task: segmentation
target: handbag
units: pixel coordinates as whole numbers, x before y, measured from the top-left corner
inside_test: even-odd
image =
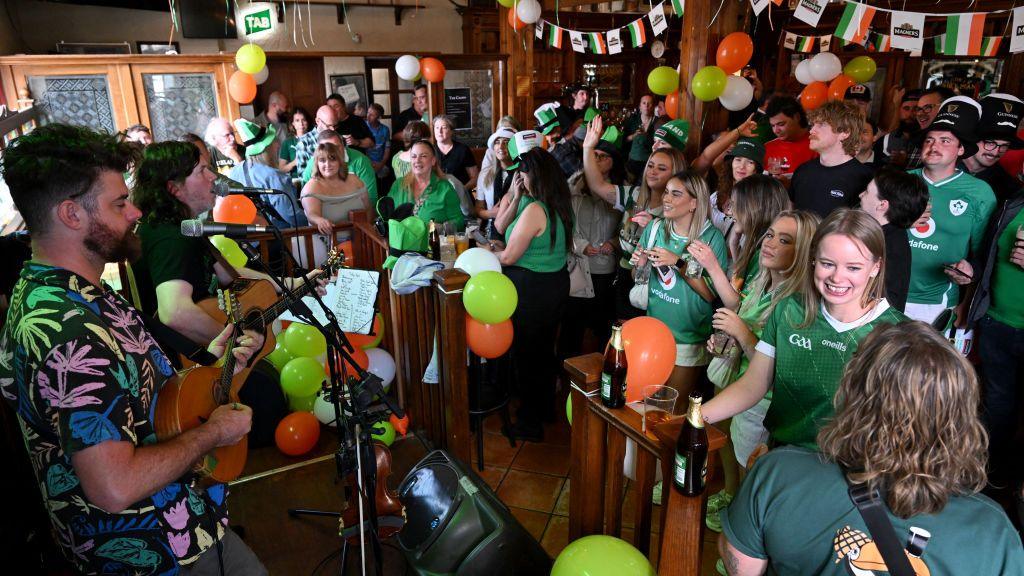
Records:
[[[642,310],[647,310],[648,306],[649,294],[648,286],[651,266],[650,262],[646,262],[637,272],[635,279],[634,285],[629,292],[629,302],[635,307]],[[661,225],[662,220],[659,219],[654,222],[654,227],[649,235],[646,250],[650,250],[653,246]]]
[[[570,251],[567,260],[567,265],[570,281],[570,289],[569,294],[571,297],[584,298],[593,298],[595,294],[591,277],[588,257],[580,255],[574,252]]]

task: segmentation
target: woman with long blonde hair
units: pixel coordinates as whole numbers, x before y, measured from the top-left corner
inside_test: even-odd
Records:
[[[411,168],[405,176],[395,181],[390,190],[388,195],[394,199],[396,205],[407,203],[413,203],[413,214],[426,222],[434,221],[439,223],[451,222],[459,231],[465,226],[465,217],[462,212],[458,194],[439,167],[434,147],[429,141],[419,140],[410,144],[409,155]]]
[[[884,237],[880,224],[861,210],[841,209],[834,212],[820,224],[811,243],[812,265],[800,293],[791,295],[777,304],[767,320],[746,372],[703,407],[704,418],[713,423],[729,418],[756,405],[773,385],[772,401],[764,422],[774,444],[789,444],[814,448],[818,428],[832,415],[832,399],[844,367],[854,355],[860,342],[876,325],[906,322],[904,314],[890,307],[884,296]]]
[[[302,189],[300,200],[310,225],[315,226],[322,235],[334,238],[334,224],[349,222],[349,215],[352,210],[370,210],[370,203],[366,185],[350,171],[343,152],[334,143],[324,142],[317,146],[313,159],[313,176]],[[345,234],[341,234],[341,241],[347,239]]]
[[[703,275],[692,276],[686,273],[687,263],[683,256],[689,243],[698,239],[723,267],[726,261],[725,241],[720,231],[712,225],[709,218],[710,204],[708,189],[703,178],[694,173],[685,171],[676,174],[669,180],[662,196],[661,217],[654,220],[646,226],[630,259],[632,265],[641,267],[650,262],[648,315],[663,321],[671,330],[676,342],[676,361],[669,383],[684,399],[695,389],[709,359],[703,347],[711,333],[712,303],[714,297]]]
[[[868,526],[851,499],[850,487],[880,496],[882,511],[893,526],[899,553],[917,576],[948,574],[979,576],[1021,574],[1024,558],[1020,537],[998,505],[978,492],[986,485],[986,434],[978,418],[979,386],[973,367],[936,331],[920,321],[895,325],[881,324],[864,339],[843,373],[833,400],[834,416],[817,434],[820,452],[794,447],[778,448],[759,459],[729,507],[722,512],[723,533],[718,546],[731,574],[764,574],[766,570],[780,575],[897,573],[887,560],[877,532]]]

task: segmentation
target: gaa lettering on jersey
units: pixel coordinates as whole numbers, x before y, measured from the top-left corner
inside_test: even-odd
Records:
[[[920,239],[924,239],[933,235],[936,230],[936,225],[933,218],[929,218],[924,224],[911,228],[910,231],[913,236]]]
[[[813,349],[810,338],[794,333],[789,336],[789,343],[795,346],[803,348],[809,351]]]
[[[821,342],[822,346],[823,345],[841,352],[847,352],[847,345],[844,343],[830,341],[824,338]]]
[[[836,532],[833,542],[833,548],[836,555],[835,563],[843,565],[846,573],[861,576],[875,575],[882,572],[890,573],[878,546],[866,532],[846,526]],[[930,575],[930,569],[922,557],[932,534],[926,530],[912,526],[909,531],[904,552],[914,573],[921,576]]]
[[[951,212],[953,216],[960,216],[966,211],[968,207],[968,203],[961,199],[955,199],[950,201],[949,207]]]

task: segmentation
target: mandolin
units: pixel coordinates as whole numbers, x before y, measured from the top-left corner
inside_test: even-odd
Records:
[[[259,280],[239,278],[232,282],[230,289],[239,303],[243,329],[256,331],[265,335],[264,347],[254,355],[251,365],[273,351],[276,345],[276,336],[266,328],[295,302],[286,295],[279,297],[273,283],[267,280]],[[324,277],[329,277],[340,267],[344,265],[346,257],[344,252],[333,249],[328,254],[328,258],[321,267],[321,272],[310,278],[309,282],[291,291],[297,299],[301,299],[315,289],[318,280]],[[196,303],[205,312],[220,323],[227,323],[227,317],[218,302],[218,298],[207,298]],[[185,357],[181,355],[182,365],[188,367],[196,364]]]
[[[205,422],[217,407],[232,402],[239,402],[238,393],[249,372],[248,367],[234,375],[236,361],[233,355],[236,340],[242,333],[243,323],[239,318],[239,306],[234,292],[222,293],[218,298],[235,328],[226,345],[222,367],[206,366],[195,366],[167,381],[158,395],[154,418],[154,424],[158,440],[163,441],[176,436]],[[218,447],[198,461],[194,470],[200,475],[222,483],[231,481],[238,477],[245,465],[247,454],[247,435],[234,445]]]

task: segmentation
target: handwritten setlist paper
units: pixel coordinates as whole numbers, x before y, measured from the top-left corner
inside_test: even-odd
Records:
[[[334,314],[342,331],[352,333],[369,334],[372,329],[381,273],[372,271],[344,268],[339,270],[336,281],[326,286],[326,295],[322,297],[323,302]],[[302,299],[312,312],[316,320],[325,325],[328,321],[320,306],[313,297],[307,296]],[[290,312],[286,312],[279,318],[291,321],[302,321]]]

